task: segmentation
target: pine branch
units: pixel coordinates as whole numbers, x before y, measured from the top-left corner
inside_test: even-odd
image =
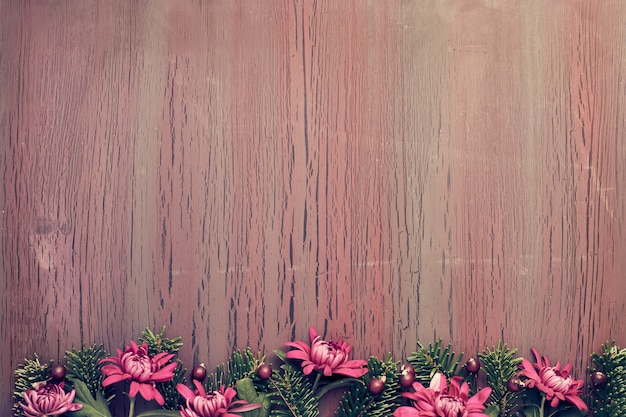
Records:
[[[602,347],[602,354],[593,353],[591,357],[595,368],[591,371],[599,371],[604,373],[607,378],[606,384],[594,387],[591,392],[591,408],[595,417],[621,417],[626,416],[626,349],[621,349],[612,342],[606,342]]]
[[[159,333],[155,334],[150,328],[146,328],[138,339],[142,343],[146,343],[148,346],[148,353],[151,355],[155,355],[159,353],[164,352],[176,354],[183,345],[181,337],[169,338],[164,337],[166,328],[164,325]]]
[[[282,373],[276,372],[269,381],[274,390],[274,394],[271,399],[271,417],[315,417],[319,415],[319,402],[313,391],[313,386],[309,379],[298,369],[288,363],[284,363],[281,367]]]
[[[70,351],[66,351],[65,356],[68,372],[68,377],[78,379],[85,383],[89,390],[91,395],[95,397],[98,391],[108,398],[108,403],[112,399],[112,395],[110,391],[105,393],[102,388],[103,374],[102,376],[100,360],[107,356],[102,344],[97,344],[87,349],[84,344],[80,350],[73,349]]]
[[[429,344],[428,348],[418,341],[418,350],[410,355],[407,359],[410,364],[414,366],[415,370],[415,376],[416,380],[424,385],[428,385],[433,376],[439,372],[443,373],[448,379],[458,374],[457,369],[459,363],[464,354],[462,352],[457,356],[452,350],[451,344],[448,344],[442,351],[442,339],[438,339],[434,344]]]
[[[50,379],[50,370],[55,362],[51,360],[46,364],[41,363],[37,354],[35,354],[33,360],[25,359],[24,362],[19,365],[14,374],[16,378],[13,394],[14,403],[12,408],[14,417],[24,417],[25,415],[18,403],[24,400],[24,393],[38,383],[46,381]]]
[[[370,372],[361,378],[362,383],[354,383],[350,388],[343,396],[335,415],[338,417],[388,417],[392,415],[394,409],[399,406],[400,397],[399,393],[398,376],[396,370],[399,362],[393,362],[389,353],[384,362],[375,357],[370,357],[367,366]],[[374,395],[369,391],[368,385],[373,378],[384,380],[384,389],[379,395]]]
[[[495,346],[491,349],[485,349],[478,355],[479,359],[482,364],[482,369],[486,376],[488,384],[492,388],[492,392],[487,402],[487,406],[496,406],[499,410],[498,416],[503,417],[514,416],[520,399],[522,394],[510,392],[507,388],[507,381],[518,373],[519,369],[519,365],[523,359],[514,357],[518,349],[509,349],[504,343],[500,342]]]
[[[207,386],[209,391],[213,391],[218,389],[223,385],[227,387],[236,385],[237,381],[243,378],[255,378],[258,367],[264,362],[265,358],[259,351],[255,356],[249,347],[244,350],[237,350],[233,352],[229,360],[224,364],[218,366],[213,374],[208,375]]]

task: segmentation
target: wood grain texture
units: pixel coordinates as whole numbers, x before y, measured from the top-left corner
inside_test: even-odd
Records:
[[[189,367],[201,361],[212,367],[226,360],[231,350],[248,346],[269,353],[290,339],[305,339],[310,325],[331,338],[343,337],[354,344],[354,356],[393,354],[399,360],[414,351],[418,339],[426,343],[440,337],[468,355],[502,340],[529,356],[532,345],[556,361],[572,362],[581,378],[590,353],[610,338],[625,346],[626,195],[625,88],[626,6],[620,1],[529,1],[514,3],[479,1],[190,1],[0,1],[0,117],[1,298],[0,408],[9,410],[13,370],[24,357],[61,358],[67,349],[101,341],[109,351],[122,346],[148,326],[184,337],[181,357]]]

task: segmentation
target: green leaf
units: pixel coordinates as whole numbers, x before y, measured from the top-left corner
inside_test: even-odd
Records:
[[[179,417],[180,415],[180,411],[174,410],[151,410],[142,413],[136,416],[137,417]]]
[[[524,416],[525,417],[541,417],[540,410],[538,407],[525,407],[520,410],[520,411]]]
[[[88,417],[93,416],[112,417],[106,401],[100,391],[97,391],[96,398],[92,396],[87,385],[82,381],[78,379],[72,379],[71,381],[75,391],[75,401],[83,405],[81,409],[73,412],[69,412],[68,415],[72,417]]]
[[[70,417],[110,417],[111,415],[110,413],[104,414],[99,410],[87,404],[82,404],[83,406],[81,409],[73,412],[69,412],[66,414]]]
[[[364,385],[362,381],[358,379],[354,378],[345,378],[329,383],[320,388],[317,394],[318,399],[322,397],[331,390],[350,387],[353,383],[357,382]]]
[[[261,404],[262,407],[245,413],[246,417],[268,417],[271,407],[271,402],[268,394],[258,393],[252,379],[248,378],[243,378],[238,381],[235,388],[236,388],[238,398],[245,401],[249,404]]]
[[[493,404],[485,409],[483,412],[485,414],[489,416],[490,417],[498,417],[498,416],[500,412],[500,408],[495,404]]]

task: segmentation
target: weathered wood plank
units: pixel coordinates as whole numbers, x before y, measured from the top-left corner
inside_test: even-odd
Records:
[[[623,272],[626,268],[626,174],[624,57],[626,8],[620,1],[525,2],[519,5],[469,1],[334,2],[330,1],[94,2],[0,0],[0,141],[1,273],[0,334],[6,342],[0,353],[0,405],[9,408],[13,369],[23,357],[61,358],[66,348],[103,341],[109,351],[122,346],[146,327],[166,326],[186,343],[180,355],[189,368],[200,361],[212,366],[224,362],[232,349],[248,346],[269,353],[290,339],[305,339],[310,325],[332,338],[344,337],[354,344],[354,356],[394,354],[398,360],[414,351],[417,339],[427,343],[441,337],[469,355],[502,339],[528,356],[531,345],[562,362],[573,361],[581,378],[590,353],[611,337],[626,345]]]

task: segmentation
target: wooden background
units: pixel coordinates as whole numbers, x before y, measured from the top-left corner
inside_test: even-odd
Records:
[[[626,345],[626,193],[626,2],[616,1],[424,1],[236,0],[192,1],[0,0],[0,207],[0,275],[0,408],[9,410],[13,369],[26,357],[61,359],[68,348],[101,342],[112,352],[149,326],[183,338],[181,357],[189,368],[201,361],[212,367],[225,361],[233,349],[249,346],[269,353],[290,339],[305,339],[310,325],[331,338],[344,337],[354,344],[354,357],[392,353],[399,360],[415,350],[418,339],[427,344],[440,337],[468,356],[502,340],[528,357],[532,345],[555,361],[572,362],[581,378],[590,353],[610,339]]]

